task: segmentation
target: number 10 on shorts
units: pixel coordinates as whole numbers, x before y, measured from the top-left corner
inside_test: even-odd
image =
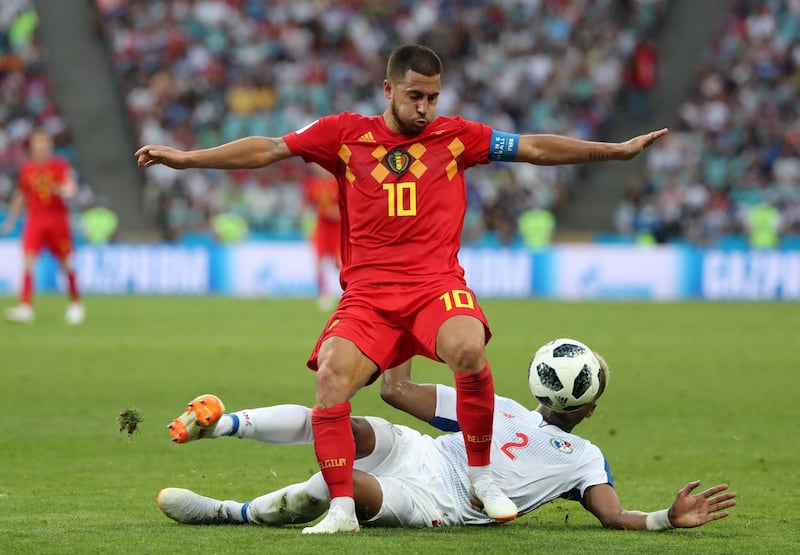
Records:
[[[450,291],[449,291],[438,298],[444,302],[446,312],[450,311],[454,308],[463,308],[474,309],[474,298],[470,291],[455,289]]]

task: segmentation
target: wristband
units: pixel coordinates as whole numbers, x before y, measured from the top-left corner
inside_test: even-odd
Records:
[[[659,511],[648,513],[646,517],[646,530],[659,531],[672,529],[675,527],[669,522],[668,509],[664,509]]]

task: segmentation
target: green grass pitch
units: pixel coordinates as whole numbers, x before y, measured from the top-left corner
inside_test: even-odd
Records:
[[[303,364],[325,320],[312,300],[238,300],[218,298],[87,298],[88,320],[82,327],[70,328],[63,323],[64,298],[38,298],[36,325],[0,327],[0,400],[0,553],[203,553],[671,553],[800,553],[800,465],[798,381],[800,306],[786,303],[564,303],[533,301],[483,301],[495,335],[488,348],[498,392],[532,405],[526,382],[526,367],[536,346],[561,335],[584,340],[608,359],[612,372],[610,386],[593,417],[575,430],[600,446],[609,460],[625,508],[649,511],[667,507],[677,490],[691,479],[702,479],[705,486],[727,481],[741,497],[730,518],[698,529],[656,533],[607,531],[575,502],[558,501],[507,525],[477,528],[418,530],[366,530],[351,536],[304,537],[299,528],[183,527],[161,515],[154,502],[160,487],[187,487],[212,496],[244,500],[309,476],[316,468],[311,446],[275,447],[231,439],[172,445],[165,426],[198,393],[212,392],[221,396],[230,410],[279,403],[313,404],[313,375]],[[406,424],[413,421],[381,402],[377,385],[360,391],[353,401],[354,414],[378,414]],[[445,366],[420,359],[414,368],[417,380],[453,382]],[[117,413],[131,407],[142,412],[145,419],[132,438],[118,432]]]

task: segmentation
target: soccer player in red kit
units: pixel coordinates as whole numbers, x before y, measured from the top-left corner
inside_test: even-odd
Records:
[[[70,301],[65,316],[65,321],[72,325],[81,324],[86,316],[81,302],[72,260],[73,245],[70,232],[69,213],[65,200],[77,192],[77,184],[68,162],[53,154],[53,141],[49,134],[37,128],[30,136],[30,157],[20,168],[17,188],[12,198],[8,216],[3,226],[3,233],[12,231],[24,204],[27,210],[27,216],[22,235],[22,243],[24,262],[24,273],[19,305],[6,310],[5,315],[8,321],[20,323],[32,323],[35,318],[32,302],[34,285],[34,271],[36,260],[42,249],[47,248],[56,258],[66,277]]]
[[[311,239],[315,248],[317,280],[320,308],[328,311],[334,302],[335,294],[331,289],[327,277],[329,268],[341,268],[340,258],[341,222],[338,200],[338,184],[335,178],[319,166],[314,164],[316,171],[306,179],[304,184],[305,190],[304,198],[306,205],[313,208],[315,216],[315,223]]]
[[[441,86],[442,61],[425,46],[408,45],[397,48],[390,57],[383,89],[387,104],[383,115],[366,116],[350,113],[326,116],[282,138],[248,137],[209,149],[186,151],[148,144],[135,152],[141,167],[160,163],[178,169],[193,167],[228,169],[262,167],[296,155],[322,166],[337,178],[343,231],[341,247],[343,296],[316,344],[307,365],[316,371],[316,396],[312,418],[315,452],[332,501],[324,519],[302,532],[312,534],[359,530],[353,502],[352,472],[355,448],[350,422],[350,400],[359,388],[374,381],[381,373],[419,354],[445,363],[454,371],[458,422],[464,434],[472,502],[497,522],[516,518],[517,508],[493,481],[489,464],[493,413],[493,380],[484,350],[490,334],[486,318],[467,284],[457,257],[466,205],[464,170],[495,160],[549,165],[631,159],[667,132],[666,128],[619,143],[584,141],[556,135],[514,135],[457,117],[435,117]]]

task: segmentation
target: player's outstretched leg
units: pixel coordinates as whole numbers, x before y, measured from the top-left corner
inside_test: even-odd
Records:
[[[203,394],[191,401],[187,406],[183,413],[173,420],[168,426],[172,441],[179,444],[207,437],[213,437],[212,432],[225,410],[224,404],[218,397],[212,394]]]
[[[160,510],[168,517],[178,522],[186,524],[222,524],[225,520],[222,513],[222,506],[221,502],[195,493],[187,489],[179,488],[164,488],[158,493],[157,503]]]
[[[35,315],[31,305],[25,303],[6,309],[4,315],[6,320],[13,323],[22,323],[26,324],[33,323],[35,319]]]
[[[329,505],[327,490],[323,477],[318,473],[307,481],[302,483],[290,485],[279,490],[259,497],[250,502],[246,512],[249,522],[271,526],[311,522],[323,514]]]
[[[499,522],[506,522],[516,519],[518,514],[518,510],[514,502],[510,500],[488,475],[477,479],[472,483],[469,491],[470,501],[474,508],[479,509],[483,509],[489,517]]]
[[[158,493],[157,503],[160,510],[169,518],[179,523],[196,525],[225,524],[252,524],[272,526],[307,523],[317,518],[328,508],[327,487],[319,474],[305,482],[291,485],[244,503],[230,500],[219,500],[207,497],[183,488],[164,488]]]
[[[519,513],[516,506],[492,480],[490,468],[490,451],[492,432],[494,409],[494,390],[493,379],[488,361],[482,370],[473,374],[459,373],[454,374],[456,385],[456,409],[458,421],[464,435],[468,466],[467,472],[470,485],[470,501],[477,508],[482,508],[489,517],[499,522],[503,522],[515,519]]]
[[[242,524],[249,523],[246,516],[248,503],[243,503],[227,500],[223,501],[203,496],[187,489],[170,487],[162,489],[158,494],[157,503],[159,508],[166,516],[175,521],[185,524],[201,525],[216,524]]]
[[[355,516],[354,499],[347,497],[339,497],[331,501],[330,509],[324,518],[320,522],[313,526],[304,528],[301,534],[332,534],[342,532],[356,532],[360,529],[358,521]]]

